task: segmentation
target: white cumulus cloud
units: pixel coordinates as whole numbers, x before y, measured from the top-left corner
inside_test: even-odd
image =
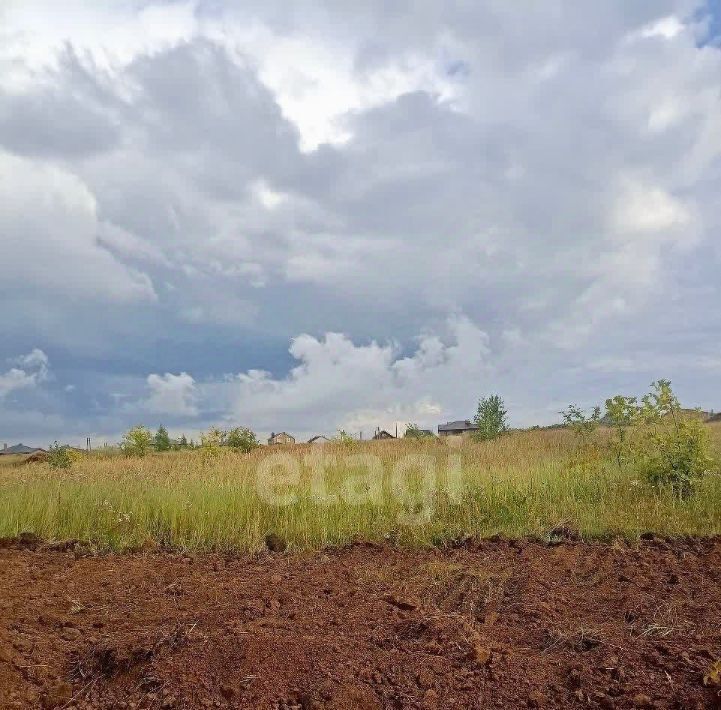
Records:
[[[49,360],[46,354],[38,348],[34,348],[31,352],[11,359],[11,364],[18,365],[0,374],[0,399],[15,390],[35,387],[46,380],[49,375]]]
[[[186,416],[194,416],[198,411],[195,403],[196,395],[196,387],[194,379],[184,371],[179,374],[165,373],[164,375],[150,374],[147,378],[147,383],[150,393],[144,403],[145,407],[149,412],[157,414],[167,414],[179,417]]]
[[[412,352],[403,354],[396,344],[371,341],[360,345],[341,333],[327,333],[319,338],[306,334],[295,337],[289,351],[297,363],[286,377],[276,378],[266,371],[251,370],[198,386],[201,407],[207,411],[222,407],[226,422],[250,425],[261,431],[282,430],[310,433],[316,430],[330,432],[342,428],[369,433],[375,426],[392,427],[398,424],[402,427],[410,420],[433,428],[443,416],[454,418],[471,416],[478,392],[493,385],[488,336],[465,316],[449,318],[440,333],[427,333],[419,336]],[[152,376],[156,387],[160,384],[156,375]]]

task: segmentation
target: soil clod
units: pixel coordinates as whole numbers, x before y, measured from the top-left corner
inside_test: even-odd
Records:
[[[0,708],[131,709],[220,708],[305,710],[487,708],[655,708],[719,708],[721,633],[721,539],[664,540],[662,544],[621,545],[582,542],[549,546],[545,540],[484,541],[468,546],[414,550],[387,545],[354,545],[333,551],[237,556],[183,555],[160,551],[73,557],[74,546],[50,545],[27,533],[0,549]],[[271,535],[267,541],[270,552],[286,552],[285,544]],[[567,541],[571,532],[555,530]]]

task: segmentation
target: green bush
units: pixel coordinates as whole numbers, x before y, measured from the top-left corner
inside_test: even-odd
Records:
[[[658,486],[669,486],[681,497],[688,497],[693,491],[693,485],[713,466],[708,433],[700,419],[683,416],[669,426],[653,427],[646,431],[635,451],[634,464],[639,473],[651,483]]]
[[[214,426],[206,432],[201,434],[200,439],[201,439],[199,448],[202,458],[207,462],[217,457],[221,451],[221,446],[225,444],[226,432]]]
[[[683,411],[667,380],[660,380],[653,383],[651,392],[644,397],[634,417],[637,423],[638,433],[631,442],[630,447],[632,464],[645,479],[656,486],[670,486],[680,497],[687,497],[692,493],[694,483],[715,465],[708,433],[699,415]]]
[[[404,434],[404,438],[420,439],[427,438],[433,436],[429,432],[422,430],[417,424],[413,423],[408,423]]]
[[[627,397],[618,395],[605,401],[606,412],[604,420],[614,431],[614,435],[611,439],[609,444],[618,468],[622,469],[631,457],[630,441],[629,437],[641,420],[640,410],[635,397]]]
[[[573,404],[561,413],[565,423],[578,437],[581,444],[576,454],[584,469],[598,469],[609,454],[619,469],[629,471],[654,486],[670,488],[678,497],[687,498],[693,493],[694,484],[706,473],[717,466],[712,454],[712,446],[707,429],[702,422],[700,414],[682,409],[667,380],[659,380],[651,384],[651,391],[640,399],[618,395],[606,400],[604,418],[600,418],[600,408],[595,407],[590,417]],[[612,436],[596,436],[601,422],[612,429]],[[574,458],[571,463],[578,469],[579,463]]]
[[[332,440],[348,448],[352,448],[356,445],[356,440],[348,433],[342,428]]]
[[[52,469],[67,469],[71,467],[72,463],[72,458],[69,452],[67,445],[61,445],[56,441],[48,448],[48,463]]]
[[[260,445],[254,432],[248,428],[237,427],[228,431],[225,435],[225,444],[236,451],[246,453],[252,451]]]
[[[569,461],[570,467],[579,474],[584,474],[597,470],[602,463],[605,456],[605,451],[598,439],[597,434],[600,422],[600,407],[594,407],[589,415],[576,405],[570,404],[561,414],[565,425],[575,434],[578,444]]]
[[[132,428],[124,434],[120,447],[124,454],[128,456],[138,456],[143,457],[152,449],[154,440],[151,431],[144,426],[139,425]]]
[[[708,431],[697,414],[682,410],[668,380],[660,380],[651,384],[651,391],[638,402],[636,398],[617,396],[607,400],[605,420],[615,431],[608,445],[619,468],[628,468],[654,486],[669,487],[679,496],[685,498],[692,494],[694,485],[704,474],[715,466]]]
[[[576,405],[570,404],[568,408],[560,413],[563,419],[564,425],[570,428],[583,444],[588,444],[596,432],[598,428],[600,420],[600,407],[594,407],[591,414],[587,415]]]

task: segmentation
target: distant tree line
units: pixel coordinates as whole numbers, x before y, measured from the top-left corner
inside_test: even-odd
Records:
[[[154,435],[148,428],[142,425],[134,426],[124,434],[119,448],[128,456],[144,456],[152,451],[163,452],[218,447],[227,447],[237,452],[247,452],[251,451],[260,445],[254,432],[248,428],[240,427],[225,430],[214,428],[202,435],[200,444],[196,444],[191,438],[190,442],[184,434],[175,440],[171,439],[166,428],[162,424]]]

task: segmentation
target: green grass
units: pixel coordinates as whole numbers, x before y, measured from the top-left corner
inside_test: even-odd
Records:
[[[619,535],[633,538],[646,531],[675,535],[721,534],[721,475],[706,475],[692,499],[681,501],[669,493],[656,490],[602,459],[580,468],[572,464],[576,444],[567,430],[517,432],[495,441],[478,444],[466,441],[454,448],[443,442],[371,442],[313,448],[305,446],[270,450],[266,448],[244,455],[224,451],[213,459],[196,452],[157,454],[135,459],[97,454],[82,457],[70,470],[56,471],[43,464],[0,467],[0,536],[13,536],[28,530],[48,539],[79,539],[93,542],[100,549],[123,550],[152,541],[186,549],[254,551],[263,547],[265,534],[273,531],[286,539],[292,549],[312,549],[360,538],[374,540],[390,538],[402,544],[433,545],[465,535],[543,536],[561,521],[576,527],[586,538]],[[280,450],[297,463],[300,480],[289,490],[296,496],[288,506],[269,503],[259,491],[257,473],[269,456]],[[450,456],[462,474],[462,486],[458,495],[448,494],[446,473]],[[341,494],[351,486],[367,497],[375,490],[379,495],[366,502],[353,502]],[[304,457],[312,453],[328,458],[323,476]],[[358,456],[369,456],[376,469],[361,479]],[[394,467],[420,456],[422,465],[394,475]],[[721,426],[710,427],[717,451],[721,449]],[[393,483],[407,487],[405,499],[393,494]]]

